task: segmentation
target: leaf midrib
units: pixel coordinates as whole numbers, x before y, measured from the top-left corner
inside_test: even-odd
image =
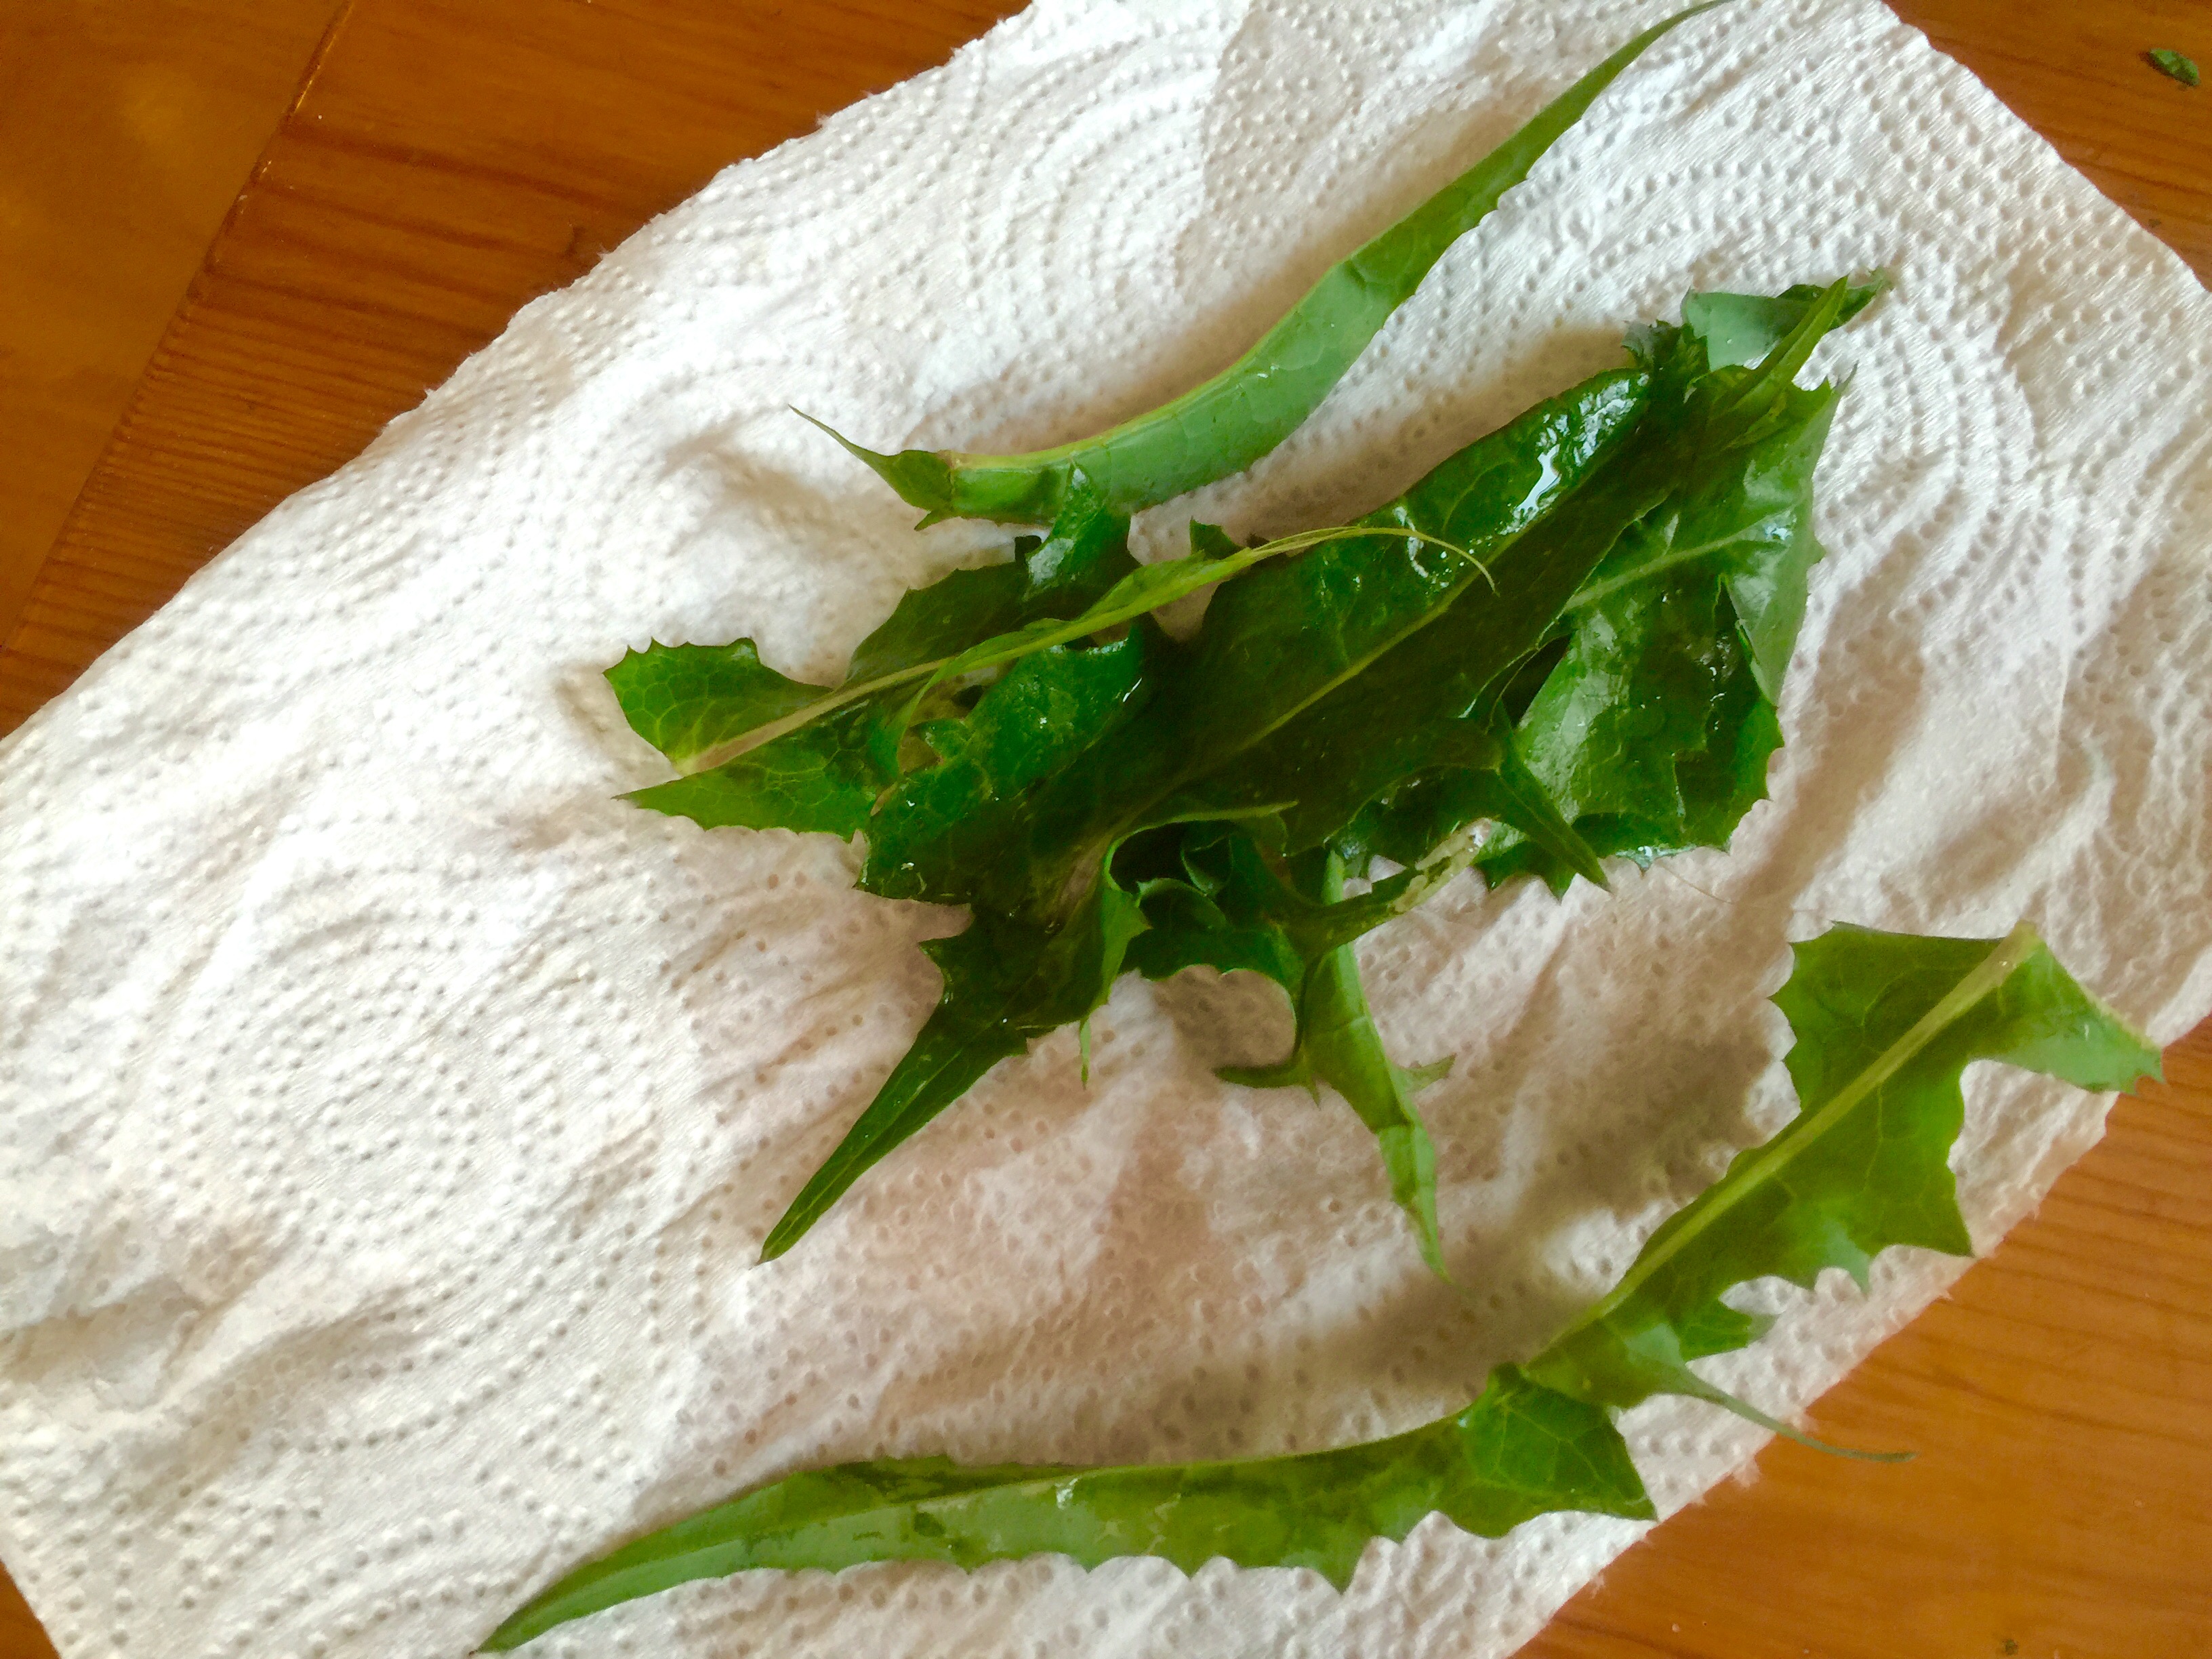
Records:
[[[1741,542],[1764,528],[1788,519],[1796,509],[1790,507],[1763,516],[1725,537],[1681,549],[1670,549],[1668,552],[1580,589],[1562,608],[1562,614],[1586,609],[1616,592],[1649,580],[1672,568],[1701,561]]]
[[[852,702],[957,666],[964,673],[995,666],[1136,620],[1202,589],[1236,577],[1267,559],[1357,536],[1407,537],[1437,545],[1468,558],[1480,574],[1483,566],[1464,550],[1419,532],[1396,527],[1341,526],[1297,532],[1220,559],[1176,561],[1190,567],[1188,580],[1114,606],[1103,602],[1054,627],[1015,629],[998,636],[1007,642],[997,652],[983,652],[990,638],[951,655],[909,665],[862,682],[840,687],[796,710],[676,763],[684,776],[710,770]]]
[[[1636,1263],[1612,1291],[1549,1346],[1561,1347],[1583,1331],[1601,1325],[1626,1304],[1664,1267],[1749,1197],[1766,1188],[1873,1091],[1885,1084],[1938,1036],[1999,988],[2044,945],[2033,928],[2024,921],[1899,1038],[1810,1115],[1790,1126],[1797,1131],[1776,1155],[1757,1164],[1733,1185],[1717,1185],[1713,1201]]]

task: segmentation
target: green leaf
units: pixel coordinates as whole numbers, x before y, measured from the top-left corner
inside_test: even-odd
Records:
[[[1391,563],[1363,558],[1353,543],[1267,574],[1297,578],[1305,592],[1278,597],[1259,576],[1218,596],[1223,622],[1201,632],[1179,746],[1187,758],[1173,800],[1182,813],[1241,811],[1279,800],[1291,851],[1320,846],[1340,832],[1370,800],[1407,779],[1445,766],[1495,767],[1500,756],[1490,720],[1498,691],[1519,661],[1541,644],[1571,594],[1621,532],[1665,495],[1663,445],[1629,440],[1611,465],[1578,469],[1541,518],[1500,546],[1479,537],[1487,556],[1480,574],[1436,571],[1448,579],[1425,606],[1391,589],[1426,573],[1419,557],[1394,548]],[[1291,617],[1304,620],[1295,647],[1285,637]]]
[[[1710,4],[1692,7],[1643,32],[1584,76],[1481,161],[1325,274],[1299,302],[1235,364],[1176,399],[1094,437],[1024,455],[986,455],[914,450],[884,455],[830,434],[932,521],[950,516],[1042,523],[1055,516],[1074,471],[1086,471],[1116,510],[1127,514],[1246,469],[1302,423],[1449,246],[1485,217],[1616,76],[1647,48]]]
[[[898,737],[912,712],[905,699],[882,695],[919,681],[930,685],[942,661],[982,639],[1082,612],[1137,567],[1127,550],[1127,520],[1109,511],[1100,493],[1079,472],[1073,476],[1063,512],[1042,544],[1024,538],[1011,563],[956,572],[903,597],[891,616],[857,647],[847,677],[835,688],[794,682],[761,664],[754,641],[744,638],[723,647],[653,645],[646,653],[632,652],[606,674],[629,725],[684,773],[718,775],[714,782],[662,786],[632,796],[639,803],[712,826],[738,825],[854,832],[855,790],[872,799],[894,776]],[[824,766],[837,775],[817,787],[805,775]],[[864,722],[850,712],[859,703],[873,704]]]
[[[605,675],[632,729],[679,768],[692,759],[820,701],[830,689],[794,681],[761,664],[753,640],[742,639],[724,647],[654,644],[646,652],[631,651]]]
[[[931,586],[905,594],[890,618],[856,647],[848,672],[848,682],[868,682],[956,656],[984,639],[1008,633],[1043,620],[1079,615],[1139,568],[1127,550],[1127,518],[1112,512],[1089,477],[1078,471],[1047,538],[1008,563],[952,573]]]
[[[1223,1070],[1224,1080],[1255,1087],[1334,1087],[1375,1135],[1394,1200],[1407,1216],[1424,1260],[1438,1276],[1449,1279],[1437,1218],[1435,1149],[1413,1097],[1449,1071],[1449,1061],[1415,1071],[1398,1066],[1388,1057],[1364,995],[1350,941],[1390,916],[1412,907],[1468,862],[1464,856],[1395,877],[1360,899],[1345,899],[1342,860],[1331,851],[1301,861],[1310,896],[1277,877],[1255,842],[1236,829],[1209,824],[1185,836],[1182,856],[1191,882],[1156,879],[1144,886],[1141,903],[1151,929],[1133,942],[1129,966],[1158,979],[1200,962],[1223,970],[1251,968],[1273,977],[1291,996],[1297,1026],[1289,1056],[1271,1066]]]
[[[860,1176],[962,1094],[1000,1060],[1024,1052],[1031,1041],[1086,1018],[1106,1000],[1131,937],[1143,926],[1134,899],[1109,879],[1101,879],[1071,917],[1050,929],[980,913],[966,933],[922,945],[944,977],[941,999],[915,1042],[829,1159],[817,1170],[770,1232],[762,1248],[762,1260],[772,1260],[789,1249]]]
[[[1129,568],[1102,596],[1073,617],[1044,616],[983,639],[928,665],[928,677],[915,684],[893,720],[902,732],[943,685],[1018,662],[1048,650],[1115,630],[1200,591],[1241,574],[1263,561],[1337,540],[1383,535],[1380,530],[1339,526],[1304,532],[1239,550],[1216,528],[1193,523],[1194,554],[1185,558]],[[1435,543],[1443,551],[1469,556],[1449,544]]]
[[[1905,1243],[1961,1255],[1972,1253],[1947,1156],[1964,1122],[1960,1073],[1973,1060],[1997,1060],[2098,1091],[2127,1088],[2159,1071],[2159,1054],[2076,986],[2025,924],[2002,941],[1926,939],[1840,927],[1796,949],[1793,975],[1776,998],[1797,1037],[1787,1061],[1801,1101],[1798,1115],[1770,1141],[1738,1155],[1722,1181],[1657,1229],[1618,1286],[1528,1365],[1532,1376],[1579,1400],[1623,1408],[1662,1391],[1735,1404],[1688,1369],[1690,1360],[1746,1346],[1765,1325],[1722,1299],[1734,1286],[1772,1275],[1809,1288],[1823,1268],[1843,1267],[1863,1285],[1874,1255]]]
[[[641,1540],[557,1583],[501,1626],[483,1647],[503,1652],[567,1621],[684,1583],[755,1568],[831,1569],[878,1560],[934,1560],[971,1568],[990,1560],[1058,1553],[1089,1567],[1127,1555],[1159,1555],[1190,1572],[1218,1557],[1247,1566],[1307,1567],[1343,1589],[1370,1539],[1401,1540],[1428,1513],[1443,1513],[1467,1531],[1497,1538],[1534,1515],[1566,1508],[1648,1520],[1654,1511],[1620,1438],[1603,1413],[1539,1387],[1510,1367],[1500,1367],[1480,1397],[1460,1413],[1388,1440],[1334,1450],[1239,1462],[1104,1468],[1009,1465],[967,1468],[939,1458],[875,1462],[793,1475]]]
[[[1248,1566],[1307,1566],[1343,1589],[1370,1539],[1401,1540],[1431,1512],[1477,1534],[1498,1537],[1534,1515],[1569,1509],[1648,1520],[1654,1511],[1608,1413],[1667,1391],[1718,1402],[1781,1428],[1697,1377],[1687,1362],[1747,1344],[1764,1326],[1721,1300],[1734,1285],[1778,1273],[1806,1286],[1828,1266],[1863,1275],[1875,1253],[1899,1243],[1962,1252],[1967,1248],[1946,1158],[1963,1121],[1960,1074],[1972,1060],[1995,1059],[2104,1091],[2157,1073],[2158,1054],[2083,992],[2025,926],[2002,941],[1925,939],[1839,927],[1796,949],[1793,976],[1776,998],[1796,1035],[1787,1063],[1802,1099],[1798,1117],[1656,1231],[1616,1289],[1524,1367],[1499,1366],[1480,1397],[1462,1412],[1393,1437],[1328,1451],[1236,1462],[1092,1469],[1066,1466],[962,1467],[940,1459],[859,1463],[789,1476],[637,1540],[558,1582],[504,1623],[485,1645],[509,1650],[562,1623],[685,1582],[755,1568],[836,1570],[871,1560],[932,1559],[964,1566],[1051,1552],[1091,1567],[1117,1556],[1158,1555],[1192,1572],[1215,1557]],[[1198,856],[1188,890],[1226,892],[1236,878],[1217,858]]]
[[[1188,532],[1191,551],[1194,556],[1209,559],[1216,559],[1233,556],[1240,550],[1238,544],[1219,526],[1194,520],[1189,522]]]
[[[1118,642],[1080,649],[1060,644],[1022,658],[981,696],[967,719],[934,723],[924,733],[942,757],[936,763],[909,774],[881,804],[868,827],[869,853],[859,884],[881,896],[960,904],[978,896],[978,870],[1018,868],[1027,863],[1035,828],[1031,801],[1036,788],[1080,765],[1100,742],[1115,735],[1141,712],[1156,689],[1146,676],[1148,660],[1164,648],[1163,636],[1150,626],[1132,629]]]
[[[1366,1001],[1352,947],[1345,945],[1328,952],[1310,969],[1298,1007],[1298,1036],[1287,1075],[1248,1075],[1240,1080],[1266,1085],[1328,1083],[1345,1099],[1376,1138],[1394,1200],[1408,1217],[1423,1260],[1438,1277],[1449,1279],[1437,1217],[1436,1150],[1413,1097],[1443,1073],[1434,1067],[1417,1073],[1396,1066],[1389,1058]]]
[[[861,702],[837,709],[706,771],[634,792],[625,798],[652,811],[690,818],[703,827],[784,828],[848,836],[866,828],[875,799],[891,778],[872,744],[880,718],[880,703]]]
[[[2200,86],[2201,76],[2198,66],[2191,58],[2167,47],[2151,50],[2147,55],[2152,64],[2166,76],[2191,88]]]
[[[1708,366],[1716,369],[1757,363],[1801,323],[1808,311],[1820,301],[1825,290],[1814,285],[1799,284],[1773,296],[1719,292],[1693,292],[1684,299],[1682,327],[1704,340]],[[1837,325],[1847,325],[1891,286],[1887,274],[1876,272],[1863,283],[1852,285],[1837,314]]]

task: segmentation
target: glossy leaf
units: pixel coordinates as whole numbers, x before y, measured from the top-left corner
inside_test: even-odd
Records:
[[[709,769],[634,792],[625,799],[651,810],[690,818],[704,827],[785,828],[848,836],[866,828],[873,803],[891,776],[872,743],[883,711],[880,699],[842,707]]]
[[[1375,1135],[1394,1199],[1410,1220],[1423,1258],[1439,1276],[1449,1278],[1437,1218],[1434,1147],[1413,1097],[1449,1070],[1449,1060],[1411,1070],[1394,1064],[1386,1052],[1364,996],[1350,941],[1419,902],[1469,862],[1473,847],[1443,850],[1421,868],[1402,872],[1357,898],[1345,897],[1342,860],[1334,852],[1307,858],[1292,874],[1312,890],[1302,891],[1279,874],[1257,844],[1234,825],[1197,826],[1181,837],[1182,878],[1158,877],[1141,885],[1147,930],[1132,943],[1128,965],[1156,980],[1200,963],[1226,971],[1246,968],[1273,977],[1289,994],[1297,1025],[1289,1055],[1271,1066],[1223,1070],[1224,1080],[1256,1087],[1334,1087]]]
[[[1440,1277],[1449,1278],[1438,1222],[1435,1148],[1413,1100],[1416,1093],[1449,1071],[1449,1060],[1411,1071],[1393,1063],[1384,1047],[1364,993],[1352,945],[1330,949],[1310,965],[1297,1005],[1297,1036],[1291,1059],[1277,1067],[1257,1073],[1224,1072],[1228,1079],[1262,1086],[1298,1085],[1315,1091],[1324,1082],[1337,1091],[1375,1136],[1394,1200],[1410,1219],[1423,1260]]]
[[[1193,553],[1183,558],[1134,567],[1087,609],[1069,618],[1043,617],[984,639],[930,665],[929,677],[915,684],[896,721],[903,731],[940,685],[1006,667],[1048,650],[1117,629],[1245,572],[1262,562],[1336,541],[1397,534],[1375,527],[1337,526],[1301,532],[1241,550],[1228,543],[1218,530],[1193,523]],[[1434,537],[1419,538],[1443,553],[1458,556],[1479,574],[1479,562],[1463,549]]]
[[[985,638],[1082,613],[1138,568],[1127,550],[1127,520],[1108,510],[1099,493],[1079,473],[1048,537],[1019,538],[1011,562],[957,572],[903,596],[890,617],[857,647],[846,678],[835,688],[795,682],[761,664],[755,642],[746,638],[722,647],[653,644],[646,652],[632,651],[606,675],[629,724],[686,775],[714,771],[739,756],[797,737],[778,757],[732,771],[720,784],[696,791],[653,792],[640,803],[687,817],[695,800],[709,812],[702,823],[769,826],[790,790],[760,781],[785,778],[811,758],[840,755],[884,736],[857,740],[848,710],[857,702],[874,702],[878,723],[902,703],[887,694],[928,679],[946,659]],[[820,720],[835,722],[841,735],[804,732]],[[767,790],[757,807],[744,804],[763,787]],[[895,736],[879,767],[890,767]]]
[[[605,674],[632,728],[678,768],[749,733],[819,703],[832,689],[794,681],[761,664],[754,641],[742,638],[725,647],[655,644],[645,652],[632,651]]]
[[[1110,880],[1101,880],[1073,915],[1050,930],[980,913],[969,931],[921,946],[945,977],[943,995],[919,1036],[836,1151],[811,1179],[767,1237],[761,1257],[771,1260],[788,1249],[860,1175],[958,1097],[1000,1060],[1023,1053],[1034,1039],[1086,1018],[1106,1000],[1131,936],[1142,926],[1133,900]]]
[[[1628,854],[1640,862],[1689,847],[1725,847],[1747,811],[1765,794],[1766,764],[1782,740],[1777,707],[1806,605],[1811,568],[1822,554],[1813,531],[1814,472],[1833,416],[1837,389],[1772,383],[1684,453],[1681,479],[1664,506],[1628,532],[1567,605],[1567,625],[1517,726],[1516,750],[1584,842],[1601,855]],[[1759,372],[1740,365],[1745,352],[1798,356],[1790,338],[1814,320],[1825,301],[1838,320],[1863,310],[1885,285],[1881,278],[1855,289],[1794,289],[1771,300],[1731,295],[1690,295],[1684,329],[1652,331],[1640,343],[1648,360],[1694,374],[1710,352],[1721,361],[1704,369],[1716,404],[1723,389],[1755,385]],[[1560,887],[1577,868],[1540,841],[1517,832],[1496,837],[1481,861],[1492,880],[1534,871]]]
[[[931,521],[955,517],[1038,523],[1054,519],[1075,471],[1088,473],[1118,512],[1133,513],[1246,469],[1303,422],[1453,242],[1484,219],[1609,83],[1654,42],[1709,6],[1699,4],[1644,31],[1576,82],[1482,161],[1325,274],[1298,303],[1234,365],[1170,403],[1089,439],[1024,455],[986,455],[916,450],[880,454],[830,433]]]

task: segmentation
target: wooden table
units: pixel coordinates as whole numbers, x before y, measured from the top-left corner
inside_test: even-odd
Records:
[[[34,580],[0,581],[0,598],[29,590],[0,659],[0,731],[12,727],[279,499],[336,468],[499,329],[523,301],[569,281],[649,216],[685,198],[721,165],[809,129],[818,115],[933,64],[1014,7],[1006,0],[349,0],[217,234]],[[1844,1443],[1918,1447],[1914,1464],[1874,1469],[1774,1443],[1752,1483],[1729,1486],[1657,1531],[1573,1602],[1526,1652],[1528,1659],[1799,1659],[2099,1658],[2212,1654],[2212,1023],[2169,1054],[2170,1084],[2117,1107],[2106,1142],[2063,1179],[2039,1216],[1818,1407],[1817,1426]],[[2120,203],[2212,276],[2212,87],[2193,94],[2151,73],[2140,54],[2169,44],[2212,65],[2212,9],[2196,0],[1895,0]],[[0,1659],[38,1659],[52,1650],[0,1577]]]

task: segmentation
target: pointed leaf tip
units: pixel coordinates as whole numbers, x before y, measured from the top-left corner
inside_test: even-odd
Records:
[[[831,437],[850,453],[864,462],[910,505],[923,509],[926,515],[916,528],[923,528],[943,519],[957,516],[952,467],[944,457],[928,451],[910,448],[892,454],[873,451],[850,440],[823,422],[793,406],[791,411]]]

